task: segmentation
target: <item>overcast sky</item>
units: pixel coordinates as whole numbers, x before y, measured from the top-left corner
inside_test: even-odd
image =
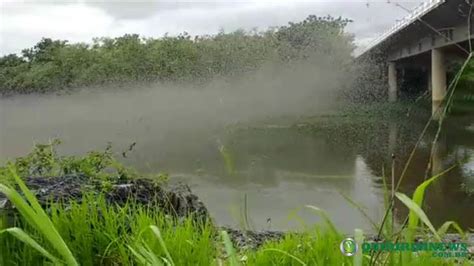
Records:
[[[354,20],[347,30],[356,35],[356,43],[362,47],[408,13],[396,4],[412,9],[420,4],[422,0],[403,1],[391,0],[350,0],[340,1],[322,0],[302,1],[280,0],[221,0],[207,1],[131,0],[29,0],[25,1],[13,0],[0,0],[0,54],[17,53],[26,47],[31,47],[43,37],[67,40],[71,42],[91,42],[92,38],[105,36],[114,37],[129,33],[136,33],[146,37],[158,37],[168,33],[172,35],[186,31],[192,35],[213,34],[220,30],[231,31],[239,28],[248,29],[257,28],[264,29],[270,26],[284,25],[289,21],[299,21],[311,14],[322,16],[328,15],[345,17]]]

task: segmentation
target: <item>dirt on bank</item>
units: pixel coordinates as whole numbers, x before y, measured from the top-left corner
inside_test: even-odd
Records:
[[[201,222],[211,220],[208,210],[202,202],[191,190],[186,184],[182,183],[170,184],[158,183],[151,179],[144,178],[127,180],[117,180],[112,183],[95,180],[89,178],[84,175],[67,175],[56,177],[29,177],[24,180],[29,189],[34,193],[38,201],[44,209],[48,210],[49,206],[52,202],[60,202],[66,206],[71,202],[82,202],[84,195],[103,195],[108,204],[122,206],[129,202],[133,202],[137,204],[152,208],[159,209],[167,215],[180,219],[192,216],[196,221]],[[253,249],[259,247],[268,240],[276,240],[280,239],[284,236],[284,232],[270,231],[248,231],[225,227],[217,228],[226,230],[237,248],[242,249]],[[0,192],[0,212],[9,213],[15,212],[15,206],[6,198]]]
[[[167,215],[180,219],[191,217],[199,222],[211,221],[212,219],[207,209],[201,200],[191,190],[185,183],[170,184],[158,183],[151,179],[142,178],[127,180],[117,180],[112,183],[91,179],[83,175],[67,175],[56,177],[29,177],[24,180],[26,184],[35,195],[42,207],[47,210],[52,202],[61,202],[66,205],[73,201],[80,203],[85,195],[103,195],[108,204],[122,206],[131,201],[137,204],[152,208],[159,209]],[[216,227],[220,230],[226,230],[230,236],[235,246],[239,249],[256,249],[268,241],[276,241],[285,237],[285,232],[264,230],[260,231],[243,230],[227,227]],[[449,242],[467,242],[471,249],[474,244],[474,234],[467,235],[463,240],[459,234],[447,234],[442,241]],[[0,193],[0,213],[15,212],[15,206]],[[378,242],[384,241],[368,235],[365,241]]]

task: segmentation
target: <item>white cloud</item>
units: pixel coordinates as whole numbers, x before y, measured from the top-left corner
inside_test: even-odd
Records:
[[[280,0],[227,1],[223,0],[205,1],[154,1],[150,2],[138,1],[107,1],[71,0],[66,2],[52,1],[23,1],[5,0],[1,3],[0,32],[0,54],[15,53],[34,45],[43,37],[67,40],[71,42],[90,42],[93,37],[109,36],[114,37],[129,33],[136,33],[149,37],[161,36],[165,33],[176,34],[186,31],[193,35],[215,33],[221,28],[229,31],[241,28],[250,29],[257,27],[261,29],[271,26],[282,25],[290,21],[298,21],[304,19],[308,14],[341,16],[353,19],[354,23],[347,28],[356,35],[357,43],[364,44],[390,26],[396,19],[406,15],[405,11],[383,1],[363,1],[351,0],[343,1],[302,1]],[[412,1],[403,4],[410,8],[420,1]]]
[[[105,12],[99,9],[80,4],[55,5],[53,4],[28,4],[8,3],[2,6],[2,11],[0,25],[0,34],[2,41],[0,48],[2,53],[6,53],[17,52],[24,48],[32,46],[43,37],[50,37],[54,39],[66,39],[72,42],[90,41],[92,36],[98,36],[107,35],[114,27],[114,18],[105,14]]]

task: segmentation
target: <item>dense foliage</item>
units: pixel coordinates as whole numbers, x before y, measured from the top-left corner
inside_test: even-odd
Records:
[[[464,113],[470,114],[474,109],[474,60],[471,58],[466,64],[466,66],[460,77],[459,81],[455,89],[452,103],[449,107],[448,111],[451,113],[463,114]],[[460,65],[454,70],[458,71],[461,67]]]
[[[143,38],[135,34],[127,34],[121,37],[113,38],[95,38],[92,44],[78,43],[72,44],[67,41],[44,38],[32,48],[23,50],[21,55],[12,54],[0,57],[0,93],[4,95],[8,94],[55,91],[66,88],[122,82],[177,81],[205,81],[217,77],[232,77],[253,71],[267,64],[290,64],[296,61],[322,57],[334,64],[341,64],[350,59],[353,48],[352,37],[343,31],[350,21],[342,18],[320,17],[312,15],[303,21],[261,31],[249,31],[239,30],[229,33],[220,32],[216,35],[197,36],[193,37],[186,33],[173,37],[165,35],[161,38]]]
[[[139,176],[151,178],[158,181],[164,181],[168,178],[166,174],[162,173],[155,175],[148,175],[140,174],[133,168],[127,167],[120,163],[116,156],[112,151],[111,145],[107,145],[104,151],[91,151],[82,156],[60,155],[57,150],[57,146],[62,142],[57,139],[53,139],[50,143],[44,144],[36,144],[30,153],[25,156],[16,158],[5,165],[0,167],[0,175],[8,177],[9,167],[13,166],[21,177],[28,177],[44,177],[72,175],[83,175],[91,179],[102,182],[105,184],[119,180],[127,180],[139,177]],[[8,180],[3,178],[0,181],[4,183],[9,183],[13,180]]]

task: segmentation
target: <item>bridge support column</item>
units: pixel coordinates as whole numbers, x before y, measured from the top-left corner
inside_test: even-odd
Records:
[[[438,110],[446,93],[447,82],[446,77],[446,69],[443,52],[439,49],[432,49],[431,64],[431,75],[432,83],[431,81],[432,91],[432,113],[435,119],[439,119],[443,111]]]
[[[432,76],[431,69],[430,69],[427,74],[427,89],[431,94],[432,90]]]
[[[397,76],[396,63],[394,62],[389,62],[388,65],[388,80],[389,86],[388,97],[388,101],[391,102],[396,102],[397,98],[398,85],[397,84]]]

